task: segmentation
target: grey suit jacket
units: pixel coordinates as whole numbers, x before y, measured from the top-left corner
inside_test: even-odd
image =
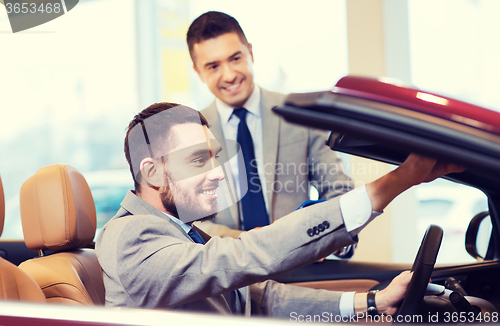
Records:
[[[309,182],[318,189],[320,199],[328,199],[345,193],[353,189],[353,184],[351,179],[343,173],[341,161],[337,155],[325,143],[329,134],[325,131],[308,128],[289,123],[271,111],[273,107],[283,103],[285,95],[268,91],[261,88],[261,103],[263,127],[264,153],[264,161],[267,193],[270,219],[271,223],[296,209],[309,198]],[[220,212],[214,222],[195,223],[197,227],[212,235],[237,237],[240,233],[240,221],[241,205],[237,203]],[[219,140],[223,148],[230,148],[222,155],[231,154],[231,149],[224,141],[224,136],[215,101],[210,106],[201,111],[208,121],[214,137]],[[221,161],[227,161],[228,157],[223,156]]]
[[[273,276],[309,263],[353,242],[351,236],[346,232],[340,212],[338,198],[297,211],[262,229],[242,233],[240,239],[213,237],[205,245],[194,243],[176,223],[130,191],[122,202],[122,207],[100,232],[96,242],[96,254],[102,269],[106,293],[106,305],[118,307],[132,307],[157,308],[213,312],[225,314],[259,314],[289,318],[292,311],[301,314],[320,314],[324,312],[338,314],[338,305],[340,293],[285,285],[272,281],[262,282]]]

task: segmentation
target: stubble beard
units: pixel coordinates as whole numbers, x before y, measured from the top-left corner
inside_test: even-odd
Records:
[[[210,210],[215,212],[206,216],[199,204],[188,199],[188,196],[178,193],[174,196],[171,188],[168,183],[160,192],[160,199],[162,203],[165,210],[175,217],[182,220],[179,215],[179,211],[184,214],[188,214],[191,216],[201,217],[192,221],[197,221],[202,222],[212,220],[217,216],[218,212],[218,205],[216,204],[214,208]],[[179,210],[178,209],[175,203],[174,197],[177,197],[178,201],[184,203],[186,207],[179,207]],[[197,194],[202,191],[197,190]]]

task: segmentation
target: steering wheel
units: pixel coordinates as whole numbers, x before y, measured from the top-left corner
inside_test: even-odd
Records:
[[[408,286],[407,291],[399,309],[394,316],[394,320],[397,320],[397,316],[413,316],[417,313],[422,302],[426,291],[427,285],[431,276],[443,236],[443,232],[442,228],[436,225],[430,225],[427,229],[413,265],[411,271],[413,271],[413,276]]]

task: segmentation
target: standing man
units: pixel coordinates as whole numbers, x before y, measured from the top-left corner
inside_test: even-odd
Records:
[[[228,205],[229,209],[220,212],[214,223],[209,222],[197,225],[212,235],[237,237],[242,231],[269,224],[295,210],[305,201],[309,199],[309,183],[318,190],[320,199],[328,199],[345,193],[352,189],[352,181],[343,173],[341,161],[325,144],[329,133],[290,124],[274,114],[271,109],[283,102],[285,95],[267,91],[254,83],[252,46],[247,40],[238,22],[232,17],[224,13],[211,11],[203,14],[193,21],[187,33],[187,42],[194,69],[216,98],[212,104],[202,111],[210,123],[213,134],[231,154],[237,150],[230,145],[236,141],[241,145],[247,176],[240,175],[243,163],[232,160],[227,174],[232,177],[231,185],[241,199],[241,205]]]

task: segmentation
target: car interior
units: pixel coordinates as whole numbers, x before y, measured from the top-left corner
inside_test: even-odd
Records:
[[[9,282],[2,282],[2,295],[4,299],[69,304],[104,305],[104,288],[101,271],[92,248],[95,231],[95,212],[91,193],[83,176],[73,167],[63,164],[56,164],[41,168],[22,185],[21,192],[21,215],[27,248],[39,252],[39,256],[22,262],[19,267],[5,260],[0,260],[2,277]],[[440,267],[433,269],[442,236],[442,229],[433,225],[428,230],[412,268],[415,273],[409,292],[398,313],[403,315],[413,314],[424,306],[428,312],[456,309],[470,311],[495,312],[499,302],[499,294],[495,291],[498,262],[481,257],[482,263],[468,266]],[[387,285],[389,280],[403,270],[411,268],[404,264],[378,264],[338,260],[306,266],[279,276],[278,280],[296,285],[322,289],[346,291],[366,291],[370,289],[380,289]],[[431,276],[434,286],[426,286]]]
[[[0,259],[2,278],[13,281],[3,282],[1,290],[4,299],[29,300],[54,303],[96,305],[104,305],[104,288],[101,272],[92,246],[96,225],[95,210],[90,190],[83,176],[73,167],[63,164],[55,164],[41,168],[22,185],[21,192],[21,215],[26,246],[30,250],[38,252],[40,256],[23,261],[18,267],[4,259]],[[487,257],[478,258],[483,263],[471,265],[433,268],[443,231],[436,227],[431,227],[423,243],[412,268],[418,275],[410,286],[409,304],[404,302],[399,314],[412,314],[422,301],[429,312],[438,309],[454,309],[448,307],[452,293],[460,293],[457,303],[451,305],[456,308],[464,304],[462,298],[467,296],[469,305],[465,305],[464,311],[479,309],[484,312],[494,312],[500,301],[496,279],[499,266],[497,261],[489,259],[496,257],[494,247],[491,242]],[[337,260],[307,266],[279,276],[277,280],[296,285],[322,289],[346,291],[364,291],[383,287],[402,270],[411,268],[405,264],[382,264]],[[439,287],[426,287],[429,276]],[[479,254],[471,241],[471,252]],[[470,225],[477,225],[478,218],[474,218]],[[474,237],[473,228],[468,237]],[[479,217],[483,218],[489,214],[484,213]]]
[[[0,260],[0,297],[4,300],[8,300],[31,301],[41,303],[45,302],[45,297],[38,284],[31,279],[27,274],[15,265],[1,257]],[[5,202],[2,182],[0,177],[0,236],[3,230],[5,214]]]
[[[96,217],[95,208],[90,189],[81,173],[73,167],[63,164],[55,164],[41,168],[21,186],[21,216],[26,246],[31,250],[39,252],[39,256],[21,263],[19,268],[32,277],[43,291],[48,302],[73,303],[88,305],[104,305],[104,287],[101,270],[98,263],[95,252],[92,246],[96,228]]]
[[[443,235],[443,229],[432,225],[428,228],[413,264],[367,262],[347,260],[326,260],[322,263],[311,264],[275,277],[280,282],[321,289],[359,292],[383,288],[402,271],[411,269],[415,273],[407,295],[397,314],[410,315],[423,311],[430,313],[448,311],[488,314],[497,313],[500,306],[500,295],[498,277],[500,270],[497,220],[500,197],[497,192],[499,181],[489,177],[496,168],[493,164],[492,152],[482,160],[476,160],[467,172],[445,177],[451,180],[477,188],[488,196],[489,212],[482,212],[471,220],[465,240],[467,251],[478,262],[469,264],[454,264],[434,267]],[[22,287],[30,296],[2,294],[4,299],[28,300],[32,297],[40,299],[40,292],[44,295],[46,302],[63,304],[104,305],[104,288],[101,271],[92,245],[96,230],[96,213],[91,191],[83,175],[77,169],[65,164],[55,164],[40,168],[35,174],[27,179],[21,187],[20,204],[24,241],[0,240],[0,248],[11,262],[0,260],[2,274],[23,275]],[[419,132],[411,146],[401,146],[399,142],[414,130],[410,128],[399,130],[397,138],[390,128],[384,129],[377,119],[365,118],[363,132],[359,132],[359,115],[353,113],[361,111],[366,102],[356,103],[355,110],[346,114],[343,110],[346,103],[354,104],[340,95],[331,99],[331,93],[315,94],[289,95],[283,107],[278,107],[273,110],[290,121],[323,128],[329,130],[338,129],[340,121],[345,130],[332,134],[327,144],[334,150],[400,165],[410,151],[425,149],[424,154],[441,157],[440,146],[446,143],[455,143],[454,134],[428,141],[430,133]],[[487,218],[491,219],[492,227],[487,253],[483,255],[479,254],[476,244],[480,222]],[[445,155],[468,163],[471,151],[478,150],[472,146],[456,146]],[[9,293],[9,289],[2,284],[2,293]],[[483,148],[478,148],[481,153],[486,153]],[[340,120],[334,115],[340,112]],[[18,278],[7,275],[6,279]],[[425,146],[431,142],[435,147]],[[2,222],[4,217],[2,200]],[[376,114],[378,106],[371,113]],[[433,284],[428,285],[429,278]]]

